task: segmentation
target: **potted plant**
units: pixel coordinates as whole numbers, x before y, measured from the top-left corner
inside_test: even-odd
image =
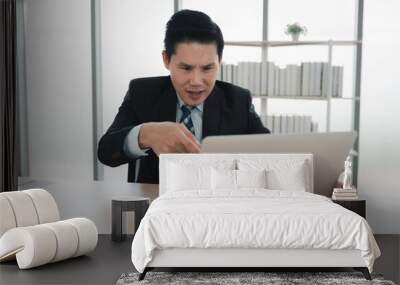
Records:
[[[286,25],[285,34],[290,35],[291,35],[293,41],[298,41],[299,39],[299,35],[301,34],[306,35],[307,31],[307,29],[305,26],[301,26],[300,24],[296,22],[296,23]]]

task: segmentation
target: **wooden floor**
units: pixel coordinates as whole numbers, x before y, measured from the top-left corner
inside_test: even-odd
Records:
[[[98,245],[95,251],[88,255],[28,270],[19,270],[15,261],[0,264],[0,285],[13,284],[115,284],[119,277],[122,273],[134,271],[130,256],[131,240],[127,240],[123,242],[119,243],[112,242],[110,235],[100,235]],[[384,274],[385,278],[393,281],[399,284],[400,274],[400,235],[376,235],[376,239],[382,251],[382,256],[375,262],[374,272]]]

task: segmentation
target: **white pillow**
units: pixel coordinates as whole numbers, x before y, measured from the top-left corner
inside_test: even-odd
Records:
[[[212,180],[211,178],[212,184],[212,189],[215,190],[222,190],[220,189],[229,190],[236,190],[236,170],[228,169],[220,169],[212,168],[211,174]]]
[[[284,190],[297,191],[301,191],[305,192],[307,188],[308,182],[307,184],[306,174],[305,163],[294,165],[293,164],[293,168],[288,168],[283,170],[279,170],[275,169],[268,171],[267,174],[268,188],[274,190]]]
[[[197,189],[211,189],[211,167],[202,166],[186,165],[173,163],[169,163],[168,168],[167,187],[168,191],[181,191]]]
[[[263,170],[236,170],[236,174],[237,188],[267,188],[267,172],[264,168]]]
[[[237,190],[243,188],[267,188],[267,183],[266,170],[237,170],[221,169],[217,169],[213,168],[211,174],[212,172],[212,190]]]
[[[239,170],[254,170],[266,169],[267,179],[267,189],[279,190],[302,191],[311,191],[311,181],[309,181],[310,171],[307,161],[302,159],[238,159],[238,166]]]

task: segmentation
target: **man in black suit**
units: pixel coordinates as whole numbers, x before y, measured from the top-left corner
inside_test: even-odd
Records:
[[[170,72],[170,76],[134,79],[130,83],[128,91],[111,126],[99,141],[98,152],[98,157],[101,162],[111,167],[115,167],[125,163],[129,163],[128,182],[158,183],[158,157],[160,153],[200,153],[200,141],[206,136],[242,134],[269,133],[268,129],[263,126],[253,107],[249,91],[234,85],[216,80],[222,57],[224,44],[222,34],[218,26],[205,13],[188,10],[183,10],[174,14],[168,22],[164,41],[165,49],[162,53],[164,65]],[[135,178],[135,164],[140,158],[140,169],[136,180]]]

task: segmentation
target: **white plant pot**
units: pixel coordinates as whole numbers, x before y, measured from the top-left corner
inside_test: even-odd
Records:
[[[292,40],[293,41],[298,41],[299,39],[300,34],[291,34]]]

